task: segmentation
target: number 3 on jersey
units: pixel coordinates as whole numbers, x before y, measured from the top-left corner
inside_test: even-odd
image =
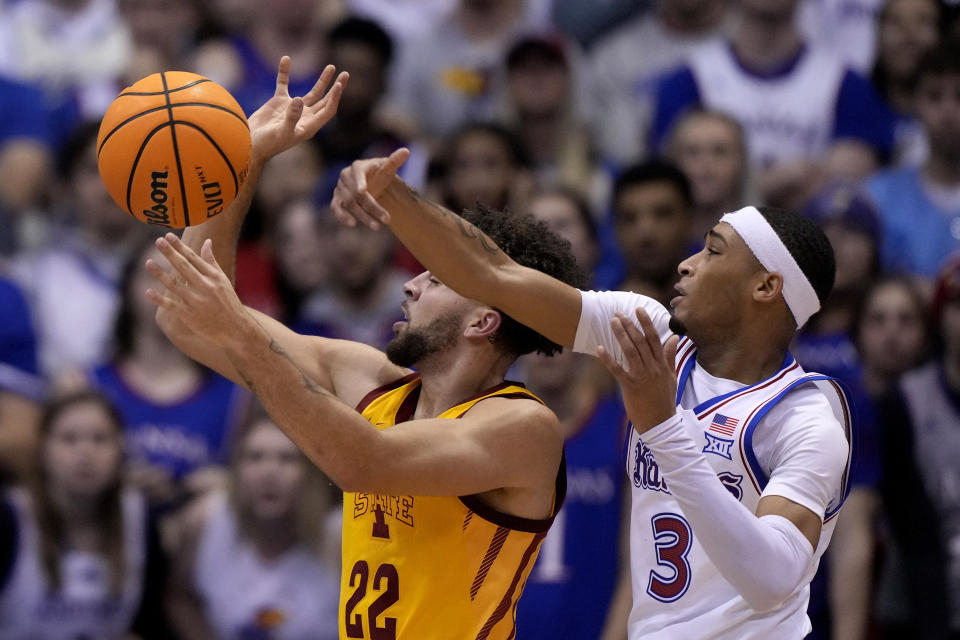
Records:
[[[670,570],[665,574],[661,574],[655,569],[650,571],[647,592],[650,596],[661,602],[674,602],[685,594],[690,585],[691,573],[687,558],[693,539],[691,527],[681,515],[670,513],[661,513],[654,516],[651,521],[653,530],[656,556],[658,566]]]
[[[382,621],[378,620],[390,606],[399,601],[399,579],[397,570],[393,564],[383,564],[379,566],[372,580],[372,589],[382,594],[368,607],[367,618],[370,636],[364,635],[364,621],[362,613],[355,613],[354,610],[367,593],[370,570],[367,561],[359,560],[355,564],[350,574],[350,586],[356,589],[345,605],[345,630],[347,638],[370,638],[370,640],[395,640],[397,631],[397,618],[383,616]]]

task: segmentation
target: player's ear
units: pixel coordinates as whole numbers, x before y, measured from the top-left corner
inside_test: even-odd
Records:
[[[464,333],[465,337],[474,337],[488,339],[493,337],[499,329],[502,323],[502,317],[500,313],[494,309],[485,306],[481,306],[476,309],[473,316]]]
[[[774,272],[770,272],[762,271],[755,282],[753,292],[753,299],[758,302],[769,302],[775,300],[782,291],[783,281],[781,274]]]

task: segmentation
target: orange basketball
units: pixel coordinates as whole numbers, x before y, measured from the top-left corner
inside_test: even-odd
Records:
[[[97,147],[99,173],[109,193],[122,208],[141,221],[155,225],[177,228],[199,224],[221,213],[236,196],[246,176],[251,146],[251,140],[246,117],[236,101],[222,86],[200,75],[177,71],[166,71],[145,77],[121,92],[109,107],[100,125]]]

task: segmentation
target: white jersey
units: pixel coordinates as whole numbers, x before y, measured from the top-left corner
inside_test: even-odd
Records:
[[[724,486],[752,513],[763,495],[780,495],[808,508],[824,518],[819,541],[802,586],[776,610],[761,614],[754,611],[711,562],[659,471],[654,455],[631,429],[626,468],[632,491],[631,534],[630,542],[633,601],[629,624],[629,638],[776,638],[781,639],[802,638],[812,629],[806,613],[810,582],[832,535],[836,514],[845,496],[846,472],[839,478],[823,464],[822,447],[849,447],[849,413],[843,393],[834,381],[818,374],[806,374],[789,354],[778,373],[752,386],[714,377],[696,365],[696,348],[688,338],[682,338],[677,351],[678,406],[693,411],[697,420],[683,422]],[[615,355],[622,354],[608,323],[616,309],[631,316],[638,306],[646,310],[664,341],[669,335],[669,315],[664,307],[650,298],[626,292],[582,292],[583,304],[574,350],[593,354],[599,344]]]
[[[40,560],[39,538],[29,498],[23,490],[12,490],[9,495],[17,525],[17,542],[16,557],[8,580],[0,593],[0,640],[61,640],[65,638],[84,638],[108,640],[123,638],[131,625],[142,598],[147,543],[145,502],[139,494],[126,491],[122,497],[123,525],[126,571],[122,593],[117,596],[110,594],[110,570],[106,558],[100,554],[83,551],[67,551],[61,555],[60,566],[62,585],[58,591],[52,591],[45,577]]]
[[[689,63],[704,105],[733,115],[744,126],[750,161],[756,167],[783,161],[819,158],[828,148],[833,132],[839,90],[846,70],[838,58],[819,48],[808,46],[792,68],[775,77],[758,77],[745,71],[740,65],[727,42],[711,42],[700,47],[690,56]]]
[[[334,640],[337,636],[337,608],[339,600],[339,577],[333,568],[324,566],[313,553],[299,546],[274,559],[264,560],[239,533],[237,523],[223,493],[212,498],[206,522],[197,550],[194,577],[197,592],[205,603],[207,620],[221,640],[268,637],[272,640]]]

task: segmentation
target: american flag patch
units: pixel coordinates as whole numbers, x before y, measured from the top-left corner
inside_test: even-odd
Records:
[[[718,413],[714,415],[714,416],[708,430],[728,436],[732,436],[739,422],[738,419],[725,416]]]

